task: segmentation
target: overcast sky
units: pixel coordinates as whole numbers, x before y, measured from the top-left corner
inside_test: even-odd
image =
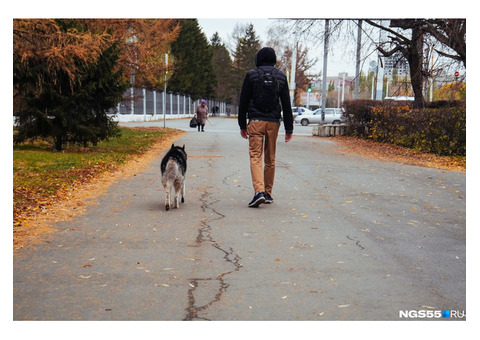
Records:
[[[256,0],[244,0],[228,4],[223,0],[184,0],[180,2],[164,2],[156,0],[146,0],[140,3],[135,3],[125,0],[117,0],[113,3],[94,0],[84,0],[81,6],[67,4],[61,0],[45,0],[41,2],[34,0],[23,0],[9,5],[2,21],[6,41],[11,40],[11,18],[47,17],[60,18],[72,17],[91,18],[197,18],[209,41],[216,30],[226,43],[237,22],[244,24],[251,22],[260,38],[264,43],[268,40],[267,33],[268,27],[275,24],[276,20],[270,20],[266,18],[390,18],[439,17],[472,18],[468,21],[469,29],[478,27],[477,20],[473,18],[476,11],[475,2],[467,1],[436,0],[434,7],[429,3],[416,0],[402,0],[401,5],[393,5],[383,0],[369,0],[361,2],[357,0],[343,0],[339,2],[322,2],[318,0],[304,0],[300,2],[277,0],[274,3]],[[349,76],[353,76],[355,72],[355,57],[354,46],[345,47],[338,43],[329,51],[327,76],[336,76],[341,72],[348,72]],[[310,58],[319,58],[314,71],[322,71],[323,53],[323,43],[310,45]],[[364,72],[368,71],[369,60],[365,61]],[[469,51],[476,45],[470,44]]]
[[[241,25],[252,23],[256,33],[260,38],[261,42],[265,44],[268,39],[268,30],[271,26],[275,26],[278,22],[276,19],[245,18],[199,18],[198,23],[209,40],[215,32],[219,33],[220,37],[224,43],[228,42],[237,23],[243,24]],[[354,76],[355,70],[355,63],[354,54],[345,53],[346,49],[345,46],[341,46],[338,44],[332,46],[328,61],[327,76],[337,76],[341,72],[347,72],[350,76]],[[316,46],[309,46],[310,53],[309,58],[319,58],[315,67],[315,71],[319,71],[323,69],[323,43]]]

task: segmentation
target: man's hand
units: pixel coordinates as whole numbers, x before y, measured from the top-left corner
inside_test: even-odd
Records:
[[[248,138],[247,130],[240,130],[240,132],[241,136],[245,139],[249,139]]]
[[[285,134],[285,142],[288,142],[292,139],[293,135],[294,134]]]

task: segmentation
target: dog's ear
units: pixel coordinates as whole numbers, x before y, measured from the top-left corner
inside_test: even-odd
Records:
[[[174,148],[174,144],[172,144],[171,147],[172,150]]]
[[[185,143],[182,148],[184,151],[185,149]]]

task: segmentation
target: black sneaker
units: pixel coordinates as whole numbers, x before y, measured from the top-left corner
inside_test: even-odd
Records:
[[[254,197],[250,203],[247,205],[250,207],[257,207],[261,204],[265,202],[265,200],[264,193],[262,192],[258,192],[260,193],[256,193]]]
[[[270,204],[274,202],[273,199],[270,194],[265,193],[264,195],[265,199],[265,204]]]

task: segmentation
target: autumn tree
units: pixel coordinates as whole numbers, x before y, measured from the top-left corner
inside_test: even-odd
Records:
[[[298,32],[304,29],[299,21],[283,20],[277,25],[270,28],[268,32],[269,40],[267,45],[275,49],[277,56],[277,67],[281,69],[286,73],[291,70],[292,58],[295,48],[297,52],[296,56],[295,79],[294,103],[300,103],[300,93],[307,91],[308,83],[321,80],[321,72],[313,72],[314,68],[317,64],[318,58],[312,57],[307,43],[308,37]],[[308,20],[303,23],[308,25]]]
[[[294,93],[294,103],[300,103],[300,93],[307,91],[308,84],[319,79],[320,79],[321,73],[313,73],[312,70],[318,60],[315,58],[311,59],[309,56],[309,49],[298,43],[297,48],[296,62],[295,83],[296,85]],[[292,58],[294,52],[291,47],[284,43],[285,39],[280,40],[280,37],[276,38],[274,36],[270,36],[271,38],[267,45],[271,46],[275,46],[275,50],[277,54],[277,67],[287,73],[291,70]]]
[[[119,57],[120,51],[117,43],[107,44],[107,37],[97,37],[74,21],[52,20],[29,21],[14,22],[14,94],[17,98],[14,108],[18,132],[15,136],[15,142],[21,142],[27,139],[39,137],[53,137],[55,150],[62,150],[65,143],[93,144],[119,133],[115,124],[106,113],[119,102],[128,84],[123,78],[122,70],[115,67]],[[90,44],[85,43],[90,40]]]
[[[465,100],[466,98],[466,84],[462,82],[455,82],[453,83],[449,83],[442,86],[439,90],[437,94],[437,99],[440,100],[454,101],[457,100]]]
[[[110,36],[106,34],[95,34],[90,31],[83,30],[79,27],[72,26],[68,27],[67,22],[61,20],[45,19],[15,19],[13,23],[13,57],[14,75],[13,79],[14,89],[14,110],[22,102],[21,98],[27,93],[34,94],[41,92],[44,84],[55,83],[61,80],[68,83],[72,86],[77,80],[77,76],[81,68],[97,59],[105,48],[110,45]]]
[[[123,68],[125,78],[130,79],[131,75],[135,75],[135,86],[151,88],[163,88],[164,84],[164,73],[166,69],[165,59],[164,55],[170,52],[170,45],[178,36],[180,29],[179,23],[177,19],[81,19],[77,20],[84,25],[90,30],[96,32],[109,32],[113,41],[117,41],[121,52],[118,61],[118,65]]]
[[[178,33],[178,28],[175,20],[145,19],[26,19],[13,21],[14,113],[18,127],[17,142],[30,138],[50,136],[54,138],[55,147],[58,151],[68,142],[86,145],[116,135],[116,125],[107,114],[108,110],[116,106],[125,91],[130,74],[135,73],[138,85],[156,87],[163,75],[165,64],[160,59]]]
[[[369,24],[390,33],[390,41],[387,42],[389,46],[387,47],[383,44],[379,44],[377,48],[380,53],[385,57],[390,57],[396,53],[400,52],[405,57],[409,64],[411,83],[415,97],[414,106],[418,108],[425,108],[425,101],[423,93],[423,80],[424,78],[422,65],[423,61],[423,45],[425,32],[421,29],[421,25],[414,19],[405,19],[403,20],[390,20],[390,26],[386,27],[379,24],[372,20],[364,20]],[[400,28],[411,32],[407,35],[401,31],[397,31],[392,28]]]
[[[466,19],[428,19],[424,20],[423,27],[424,30],[431,35],[444,46],[451,50],[452,52],[439,49],[435,51],[443,56],[462,62],[464,67],[466,67]]]
[[[118,46],[110,41],[110,35],[103,33],[93,33],[74,21],[66,20],[32,19],[28,20],[14,20],[14,56],[13,60],[14,104],[14,114],[19,131],[15,136],[15,142],[21,142],[29,138],[44,137],[53,137],[55,149],[61,150],[66,142],[86,144],[90,142],[94,144],[117,133],[116,126],[107,115],[107,111],[119,102],[126,87],[121,71],[115,68],[119,53]]]
[[[178,37],[171,45],[171,51],[174,59],[175,67],[168,82],[168,90],[187,93],[194,99],[207,98],[213,95],[216,82],[215,74],[213,70],[212,61],[213,51],[207,40],[206,36],[201,30],[197,19],[184,19],[180,21],[180,31]]]
[[[424,41],[427,34],[431,35],[436,39],[446,48],[450,49],[455,53],[448,53],[437,49],[437,53],[462,62],[466,66],[466,19],[391,19],[388,27],[380,24],[373,20],[364,20],[369,24],[382,30],[389,34],[389,41],[385,44],[379,44],[377,49],[383,56],[388,57],[400,51],[409,63],[411,83],[415,98],[414,106],[418,108],[425,108],[425,101],[423,91],[423,83],[427,72],[424,68]]]

